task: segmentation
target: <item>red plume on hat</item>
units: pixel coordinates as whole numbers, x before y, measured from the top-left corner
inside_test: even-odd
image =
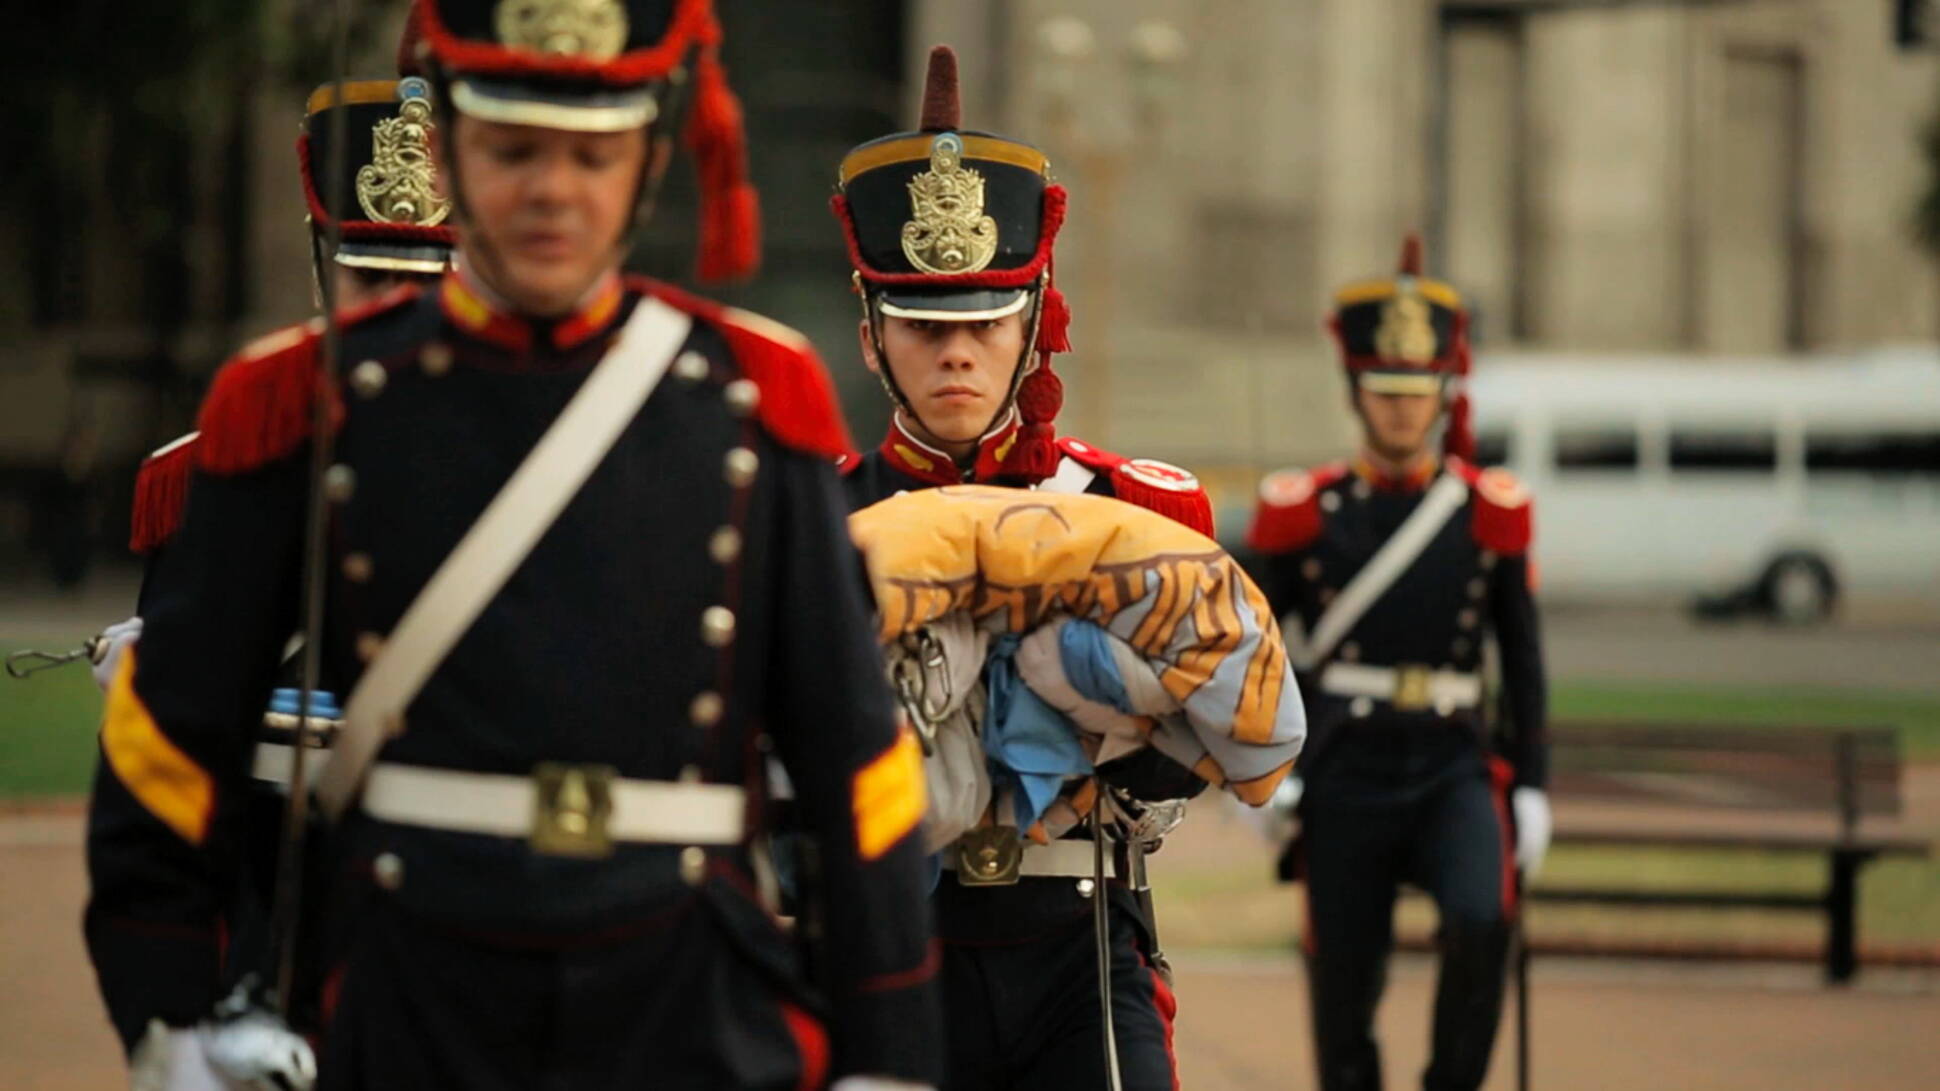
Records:
[[[1023,424],[1018,438],[1001,466],[1004,473],[1039,480],[1055,473],[1059,457],[1054,422],[1063,405],[1062,381],[1052,368],[1051,354],[1070,351],[1069,335],[1070,313],[1066,299],[1053,283],[1051,263],[1046,263],[1038,308],[1037,335],[1033,350],[1039,355],[1036,365],[1019,386],[1015,401]],[[919,128],[923,132],[957,131],[961,126],[961,99],[957,57],[950,45],[933,46],[927,65]],[[1063,189],[1047,190],[1045,201],[1063,203]]]
[[[400,78],[425,75],[421,55],[423,48],[422,11],[422,0],[412,0],[406,15],[396,55],[397,72]]]
[[[1466,383],[1472,366],[1468,335],[1468,315],[1465,309],[1455,313],[1450,349],[1453,396],[1448,407],[1448,418],[1444,429],[1443,446],[1445,454],[1473,462],[1475,455],[1475,441],[1471,421],[1472,411]],[[1421,277],[1424,269],[1424,245],[1418,233],[1411,232],[1404,239],[1398,271],[1404,277]]]

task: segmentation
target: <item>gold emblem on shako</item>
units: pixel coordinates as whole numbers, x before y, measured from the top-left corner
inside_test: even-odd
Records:
[[[617,0],[501,0],[494,12],[496,34],[502,44],[547,54],[583,57],[592,60],[606,60],[621,54],[627,38],[628,22],[624,5]]]
[[[448,216],[451,202],[437,193],[429,140],[433,127],[428,84],[414,76],[399,82],[398,93],[401,99],[398,116],[380,121],[373,129],[373,153],[371,162],[359,169],[355,179],[357,198],[366,215],[376,222],[435,227]]]
[[[1436,337],[1427,300],[1408,283],[1404,283],[1393,298],[1383,308],[1380,322],[1375,334],[1375,351],[1380,358],[1420,365],[1432,364],[1436,356]]]
[[[908,184],[912,207],[912,219],[903,225],[901,239],[904,254],[917,269],[930,274],[965,274],[983,270],[995,256],[998,240],[995,219],[984,214],[984,177],[977,171],[962,165],[963,143],[956,133],[943,133],[932,144],[929,170],[915,176]]]

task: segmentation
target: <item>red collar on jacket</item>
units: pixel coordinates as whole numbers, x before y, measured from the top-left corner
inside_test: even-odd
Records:
[[[985,435],[979,442],[971,473],[966,475],[950,455],[917,438],[907,426],[901,410],[894,412],[888,431],[878,449],[889,466],[929,484],[940,485],[962,484],[967,481],[984,482],[1000,476],[1002,463],[1014,446],[1021,426],[1014,407],[1007,415],[1004,422]]]
[[[581,306],[568,316],[555,320],[533,320],[513,313],[497,302],[462,269],[455,269],[445,275],[438,294],[442,311],[455,326],[476,338],[518,354],[532,350],[536,331],[544,331],[552,349],[565,352],[586,342],[607,328],[617,313],[624,296],[622,280],[617,272],[608,273],[588,292]]]
[[[1405,469],[1397,473],[1382,468],[1365,450],[1353,459],[1351,467],[1354,474],[1375,489],[1400,492],[1418,492],[1424,490],[1437,476],[1441,468],[1441,460],[1431,452],[1424,453]]]

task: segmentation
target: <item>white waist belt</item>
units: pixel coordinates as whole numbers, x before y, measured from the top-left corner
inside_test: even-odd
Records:
[[[1483,691],[1480,674],[1428,669],[1424,667],[1391,667],[1334,661],[1322,670],[1319,686],[1322,692],[1343,697],[1363,697],[1389,701],[1398,708],[1420,710],[1432,709],[1443,714],[1480,705]]]
[[[1088,840],[1057,840],[1044,845],[1029,843],[1022,848],[1018,875],[1022,877],[1088,878],[1094,877],[1094,844]],[[1114,854],[1108,846],[1104,856],[1105,875],[1113,880],[1119,877]],[[953,846],[942,853],[942,867],[946,870],[956,871],[958,863],[955,850]]]
[[[253,779],[277,785],[280,790],[287,791],[293,770],[295,749],[291,744],[260,742],[256,746],[252,768]],[[328,749],[324,747],[313,747],[305,762],[305,778],[313,786],[328,757]]]
[[[370,770],[361,803],[367,814],[384,821],[443,830],[523,838],[532,833],[539,816],[540,787],[533,777],[460,771],[380,762]],[[689,845],[736,845],[746,839],[746,790],[735,785],[615,779],[607,783],[612,808],[602,827],[612,841]]]

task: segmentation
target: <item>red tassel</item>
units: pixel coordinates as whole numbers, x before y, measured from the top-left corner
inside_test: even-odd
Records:
[[[1470,421],[1471,416],[1470,401],[1465,391],[1457,394],[1451,406],[1444,436],[1444,454],[1473,463],[1475,456],[1475,441]]]
[[[1044,480],[1056,473],[1060,456],[1054,427],[1047,423],[1027,423],[1021,427],[1014,445],[1002,464],[1001,473],[1006,476],[1022,478],[1035,482]]]
[[[1063,390],[1061,379],[1051,368],[1049,358],[1044,358],[1037,369],[1024,379],[1018,393],[1017,404],[1025,424],[1051,424],[1062,408]]]
[[[1069,329],[1071,318],[1070,308],[1064,295],[1054,284],[1047,282],[1042,303],[1036,347],[1039,352],[1045,354],[1069,352],[1071,348]]]
[[[741,105],[730,89],[715,46],[708,47],[696,65],[694,103],[684,138],[695,156],[700,187],[701,215],[696,277],[704,281],[733,280],[751,275],[759,265],[760,231],[758,197],[748,178],[744,121]]]
[[[1024,379],[1018,391],[1017,404],[1023,423],[1012,449],[1001,466],[1004,475],[1040,480],[1055,474],[1060,457],[1054,423],[1062,405],[1063,391],[1061,380],[1051,368],[1049,355],[1041,358],[1037,369]]]
[[[1448,420],[1444,432],[1444,453],[1474,464],[1476,446],[1471,420],[1471,405],[1467,390],[1467,379],[1472,369],[1472,359],[1467,337],[1468,315],[1461,311],[1456,317],[1452,337],[1452,369],[1456,386],[1456,394],[1449,408]]]
[[[192,433],[164,448],[144,461],[138,470],[131,521],[130,551],[145,555],[163,546],[180,527],[195,459],[196,436]]]

